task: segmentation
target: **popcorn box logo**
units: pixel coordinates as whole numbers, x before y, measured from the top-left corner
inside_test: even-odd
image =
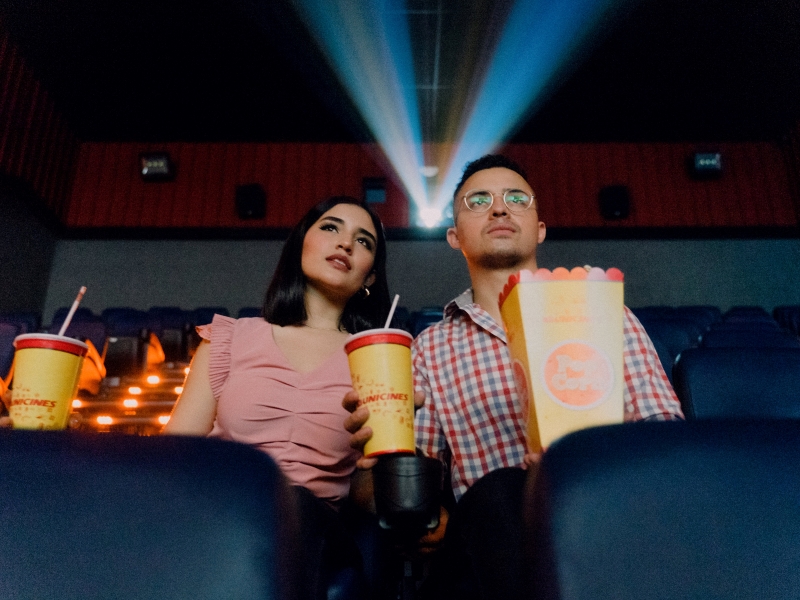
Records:
[[[542,368],[542,375],[546,392],[556,403],[573,410],[584,410],[596,407],[606,400],[614,387],[614,374],[611,361],[605,353],[584,341],[573,340],[564,342],[554,347],[548,354]]]

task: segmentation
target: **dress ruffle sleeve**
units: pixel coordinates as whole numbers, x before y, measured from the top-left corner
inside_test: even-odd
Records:
[[[231,359],[231,349],[236,319],[216,314],[213,319],[211,324],[197,327],[197,331],[201,338],[211,342],[209,361],[209,379],[214,397],[218,400],[230,373]]]

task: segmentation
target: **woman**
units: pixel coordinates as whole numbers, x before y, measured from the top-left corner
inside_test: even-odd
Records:
[[[206,435],[247,443],[271,455],[295,487],[305,529],[302,542],[306,550],[323,552],[314,541],[325,528],[328,540],[320,546],[346,544],[335,512],[348,494],[358,453],[349,447],[349,435],[342,425],[347,413],[341,405],[343,395],[352,387],[344,344],[348,334],[383,325],[390,304],[385,270],[386,248],[382,225],[363,203],[348,197],[333,197],[313,207],[290,233],[264,301],[264,319],[233,319],[216,315],[210,326],[198,329],[203,340],[197,350],[183,390],[163,433],[183,435]],[[324,575],[304,573],[304,581],[319,593]],[[310,565],[319,559],[307,556]]]

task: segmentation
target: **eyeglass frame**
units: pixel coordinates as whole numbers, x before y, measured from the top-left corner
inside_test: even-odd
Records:
[[[499,193],[492,192],[487,190],[473,189],[466,192],[462,197],[465,206],[471,213],[482,214],[490,211],[494,204],[495,198]],[[522,213],[528,210],[532,207],[536,205],[536,196],[532,190],[530,194],[519,189],[508,189],[502,193],[503,203],[510,212],[517,214]],[[485,210],[476,210],[470,206],[467,200],[469,195],[476,192],[482,192],[491,195],[492,201]],[[524,208],[520,210],[511,207],[506,200],[506,194],[520,192],[530,197],[530,203]]]

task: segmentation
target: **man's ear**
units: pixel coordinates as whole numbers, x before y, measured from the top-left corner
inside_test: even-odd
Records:
[[[538,225],[538,243],[540,244],[545,240],[546,234],[546,227],[545,223],[540,221]]]
[[[460,248],[460,243],[458,239],[458,236],[456,227],[449,227],[446,233],[446,238],[449,245],[454,249],[459,250]]]

